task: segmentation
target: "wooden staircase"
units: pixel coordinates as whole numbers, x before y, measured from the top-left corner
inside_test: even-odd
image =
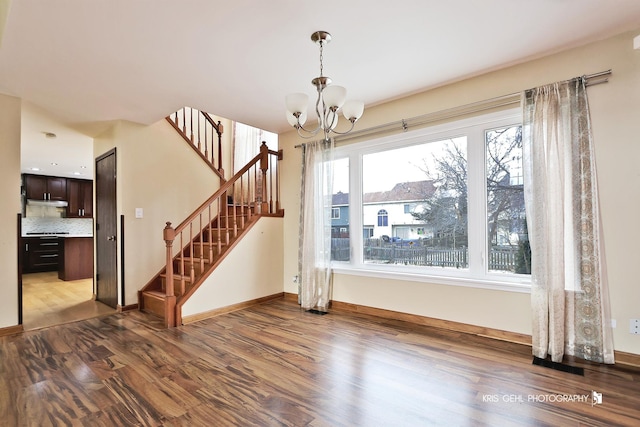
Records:
[[[282,159],[282,150],[278,151],[269,150],[263,141],[259,154],[230,179],[222,184],[216,192],[175,229],[168,221],[163,231],[166,249],[165,267],[160,271],[138,292],[139,309],[162,317],[168,327],[182,325],[182,307],[233,248],[262,216],[283,216],[284,212],[280,206],[279,175],[278,161]]]
[[[176,326],[181,324],[181,315],[173,313],[167,305],[168,288],[173,288],[176,305],[180,307],[194,293],[197,288],[214,270],[231,250],[257,221],[260,216],[255,214],[255,207],[228,205],[222,216],[216,218],[184,246],[183,250],[173,257],[171,263],[172,274],[167,273],[166,267],[161,271],[140,291],[139,300],[141,309],[167,319],[167,326]],[[165,238],[173,234],[175,240],[175,230],[171,229],[171,224],[167,223],[165,230]],[[168,280],[172,280],[172,286],[167,286]],[[231,224],[235,217],[236,225]]]

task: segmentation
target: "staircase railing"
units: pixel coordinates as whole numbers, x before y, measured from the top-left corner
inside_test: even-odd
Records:
[[[174,229],[168,221],[163,232],[166,248],[165,290],[166,294],[165,305],[167,326],[175,326],[181,315],[176,313],[176,306],[180,306],[196,289],[194,282],[196,271],[201,273],[214,262],[239,234],[249,222],[254,221],[256,216],[283,216],[280,199],[280,177],[278,162],[283,156],[282,150],[277,151],[269,150],[264,141],[258,155],[219,188],[216,192],[185,220]],[[198,280],[202,282],[207,275],[199,275]],[[191,283],[190,287],[186,290],[186,283]],[[177,293],[175,288],[177,283],[179,288]]]
[[[216,122],[208,113],[189,107],[185,107],[165,118],[183,137],[189,144],[203,159],[220,178],[224,181],[224,170],[222,166],[222,140],[223,126],[220,121]]]

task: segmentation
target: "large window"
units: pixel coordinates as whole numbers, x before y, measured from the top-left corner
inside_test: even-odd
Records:
[[[406,278],[440,283],[501,288],[526,289],[530,281],[530,250],[528,242],[523,190],[521,125],[518,112],[491,114],[355,144],[339,146],[336,150],[336,171],[342,178],[340,191],[349,194],[348,210],[341,213],[348,216],[351,230],[364,230],[360,233],[352,233],[340,245],[349,245],[351,257],[335,257],[334,269],[351,274],[380,275],[394,277],[400,272]]]

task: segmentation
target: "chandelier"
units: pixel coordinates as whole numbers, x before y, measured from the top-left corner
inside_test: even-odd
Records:
[[[357,120],[362,116],[364,109],[364,103],[360,101],[352,101],[346,102],[346,90],[343,86],[331,85],[332,81],[329,77],[323,75],[323,47],[331,41],[331,35],[325,31],[316,31],[311,36],[311,40],[319,45],[320,57],[320,76],[313,79],[312,84],[317,88],[317,97],[315,108],[318,119],[318,125],[313,130],[304,127],[307,118],[308,98],[307,94],[301,93],[290,94],[286,96],[287,119],[290,125],[294,127],[302,138],[309,138],[317,134],[321,131],[325,134],[323,139],[328,140],[331,132],[339,135],[346,134],[352,130]],[[340,111],[350,123],[350,129],[340,132],[335,130],[338,123],[338,118]]]

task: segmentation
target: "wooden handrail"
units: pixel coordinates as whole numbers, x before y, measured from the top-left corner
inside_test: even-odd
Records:
[[[224,128],[220,121],[216,123],[208,113],[189,107],[185,107],[166,117],[166,119],[189,145],[208,165],[221,180],[224,181],[224,170],[222,166],[223,157],[222,144],[222,135]],[[217,134],[217,141],[214,135]]]
[[[249,224],[254,223],[253,216],[272,216],[281,215],[279,187],[279,170],[274,163],[282,159],[282,150],[277,151],[269,150],[264,141],[259,153],[229,180],[223,183],[219,189],[174,229],[169,221],[162,232],[166,247],[165,292],[168,302],[167,310],[171,310],[172,322],[179,321],[179,312],[182,297],[185,296],[187,281],[190,285],[189,294],[194,291],[193,286],[196,280],[196,266],[199,278],[203,275],[206,265],[214,263],[214,246],[218,257],[223,251],[223,247],[231,244]],[[174,283],[174,277],[179,278],[180,285],[177,298]],[[178,272],[173,271],[175,261]],[[209,241],[203,240],[206,233]]]
[[[246,172],[262,158],[262,154],[258,154],[229,180],[224,183],[217,191],[179,225],[175,228],[175,232],[178,233],[182,231],[190,223],[207,207],[212,204],[232,187],[235,182]]]

